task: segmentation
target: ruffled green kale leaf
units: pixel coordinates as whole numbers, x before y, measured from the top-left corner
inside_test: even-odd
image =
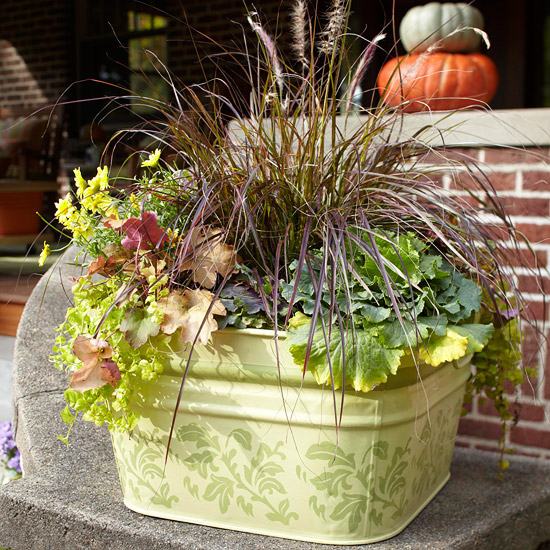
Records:
[[[449,325],[444,335],[436,335],[432,336],[420,346],[419,358],[431,366],[438,366],[443,363],[453,361],[461,358],[469,354],[480,352],[487,344],[491,338],[494,330],[491,324],[465,324],[461,325]]]
[[[481,289],[475,282],[465,277],[457,271],[453,271],[449,279],[447,288],[437,296],[436,300],[439,307],[443,309],[448,315],[449,321],[456,322],[466,320],[475,312],[479,311],[481,304]]]
[[[445,335],[441,336],[434,336],[428,339],[419,349],[419,358],[424,362],[429,365],[436,367],[444,363],[460,359],[467,354],[468,344],[468,338],[459,334],[452,329],[448,329]]]
[[[467,354],[480,352],[488,343],[493,335],[494,329],[493,324],[464,324],[451,327],[453,330],[460,335],[468,339],[468,346],[466,352]]]
[[[423,275],[426,280],[436,279],[440,279],[445,278],[449,276],[449,271],[443,268],[445,263],[442,256],[426,254],[423,254],[420,260],[420,269]]]
[[[240,282],[239,284],[228,284],[221,292],[220,299],[222,303],[227,311],[227,315],[222,319],[218,320],[218,325],[219,329],[231,326],[241,329],[248,328],[262,328],[268,325],[268,320],[265,311],[264,305],[259,295],[249,286]]]
[[[300,305],[303,312],[307,315],[312,315],[315,303],[314,294],[314,285],[307,267],[304,265],[299,279],[294,297],[294,304]],[[285,301],[289,303],[294,292],[296,285],[297,275],[296,271],[298,263],[296,260],[290,264],[289,269],[293,276],[290,282],[280,281],[280,294]],[[324,294],[328,296],[328,290]]]
[[[423,278],[420,263],[420,252],[425,249],[426,245],[412,234],[408,233],[397,236],[392,234],[375,237],[376,246],[381,257],[385,260],[384,264],[387,274],[393,283],[403,288],[407,288],[411,285],[418,285]],[[364,250],[358,250],[355,256],[356,263],[361,275],[374,283],[381,289],[385,289],[385,283],[379,266],[371,254]]]
[[[409,347],[417,347],[421,341],[427,339],[430,335],[445,336],[447,329],[447,318],[443,315],[429,317],[421,316],[416,318],[416,322],[405,319],[401,321],[397,320],[385,324],[383,328],[383,335],[386,343],[390,348]]]
[[[392,312],[391,308],[387,307],[383,307],[366,304],[361,304],[359,310],[361,319],[364,323],[373,324],[381,323],[386,320],[391,316]]]
[[[342,337],[339,330],[333,330],[330,336],[324,332],[320,323],[314,334],[307,368],[312,372],[318,384],[326,384],[336,388],[350,386],[357,391],[368,392],[378,385],[387,381],[388,375],[396,373],[405,350],[388,348],[384,343],[381,327],[375,326],[354,331],[348,335],[343,345]],[[298,312],[291,320],[289,327],[290,352],[296,364],[303,368],[306,358],[311,319]]]

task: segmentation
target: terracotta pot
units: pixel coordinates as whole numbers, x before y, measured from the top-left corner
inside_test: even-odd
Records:
[[[37,213],[41,211],[43,203],[43,192],[0,192],[0,236],[19,235],[36,235],[40,230],[40,220]]]
[[[170,453],[165,467],[166,446],[185,358],[174,359],[156,384],[144,384],[133,400],[139,420],[131,435],[113,433],[113,443],[126,507],[140,513],[168,519],[281,537],[329,544],[363,544],[387,539],[402,531],[433,498],[448,479],[466,380],[469,375],[468,360],[435,368],[423,366],[421,385],[414,367],[401,368],[391,381],[369,393],[348,392],[345,396],[343,422],[336,431],[331,390],[318,386],[308,373],[304,378],[289,354],[283,335],[279,345],[281,378],[280,386],[272,331],[257,330],[226,330],[214,333],[214,345],[198,349],[180,402]]]

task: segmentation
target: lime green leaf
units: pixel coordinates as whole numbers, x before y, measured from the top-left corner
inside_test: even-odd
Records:
[[[389,318],[392,312],[390,308],[374,306],[369,304],[364,304],[360,309],[361,316],[363,321],[367,323],[380,323],[384,321]]]
[[[404,354],[403,350],[386,348],[380,333],[381,328],[375,327],[356,331],[348,336],[343,350],[341,334],[338,330],[333,330],[330,336],[324,334],[320,325],[314,333],[309,359],[307,367],[312,373],[319,384],[328,384],[338,388],[342,386],[344,364],[346,383],[357,391],[366,392],[387,381],[388,374],[395,374],[400,364],[401,358]],[[310,326],[309,318],[298,313],[290,322],[289,338],[290,344],[289,349],[296,364],[303,368],[305,362]]]
[[[138,348],[145,344],[149,338],[158,335],[160,328],[160,323],[156,322],[144,309],[134,309],[128,311],[120,326],[120,330],[126,334],[126,338],[127,340],[133,348]]]
[[[438,366],[443,363],[456,360],[466,355],[468,347],[468,338],[459,334],[452,329],[448,329],[445,336],[435,336],[431,338],[420,348],[419,353],[420,359],[429,365],[434,366]]]
[[[431,255],[423,255],[420,261],[420,268],[425,278],[429,280],[434,278],[437,279],[447,277],[449,276],[449,272],[443,268],[443,264],[444,264],[442,256]]]
[[[432,334],[441,336],[445,335],[447,327],[447,320],[444,315],[429,317],[418,317],[415,323],[409,320],[403,319],[402,321],[396,320],[390,323],[386,323],[383,328],[383,335],[386,345],[391,348],[406,347],[415,347],[423,340],[427,338]]]
[[[68,426],[72,426],[74,423],[76,419],[76,415],[72,413],[68,405],[61,411],[60,415],[63,422]]]
[[[463,324],[465,325],[453,326],[452,330],[468,339],[468,344],[467,353],[473,353],[480,352],[487,344],[492,336],[494,329],[492,324]]]
[[[481,303],[481,289],[475,282],[462,276],[460,276],[457,295],[457,299],[464,311],[463,318],[466,319],[475,311],[479,310]]]
[[[402,234],[398,236],[388,234],[386,238],[378,237],[375,238],[376,245],[380,254],[385,260],[384,264],[389,277],[396,283],[406,287],[410,285],[409,281],[414,285],[419,283],[421,279],[420,262],[420,257],[419,252],[426,246],[411,234]],[[364,263],[362,269],[369,278],[378,282],[383,289],[385,285],[383,282],[382,275],[377,263],[370,255],[365,254]]]

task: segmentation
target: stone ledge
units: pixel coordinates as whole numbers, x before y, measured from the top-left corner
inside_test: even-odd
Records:
[[[15,399],[18,426],[17,439],[22,452],[26,474],[25,478],[0,489],[0,547],[6,546],[14,550],[42,550],[47,547],[57,550],[94,549],[126,550],[227,549],[306,550],[336,548],[144,517],[130,511],[123,506],[108,432],[90,425],[80,425],[74,430],[71,448],[57,442],[56,435],[65,431],[58,414],[63,405],[63,389],[67,381],[48,364],[48,356],[54,337],[53,329],[61,319],[69,300],[62,285],[75,270],[55,268],[49,281],[43,278],[28,303],[19,332],[16,348]],[[497,479],[495,455],[457,448],[450,482],[433,501],[403,533],[388,541],[368,546],[374,550],[481,549],[533,550],[550,538],[550,465],[524,458],[515,458],[504,482]]]

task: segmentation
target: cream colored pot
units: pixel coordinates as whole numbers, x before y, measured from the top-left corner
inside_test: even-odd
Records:
[[[141,417],[132,436],[113,434],[113,442],[126,506],[142,514],[236,530],[321,543],[359,544],[388,539],[403,530],[437,493],[447,481],[468,370],[466,364],[422,368],[421,383],[414,367],[402,368],[390,382],[365,395],[346,391],[341,425],[335,429],[335,409],[339,415],[341,394],[318,386],[308,372],[304,379],[289,355],[283,334],[279,339],[280,374],[279,378],[273,332],[261,330],[225,330],[214,334],[214,345],[196,350],[179,409],[168,462],[164,468],[167,439],[181,379],[174,362],[156,384],[144,386],[135,409]]]

